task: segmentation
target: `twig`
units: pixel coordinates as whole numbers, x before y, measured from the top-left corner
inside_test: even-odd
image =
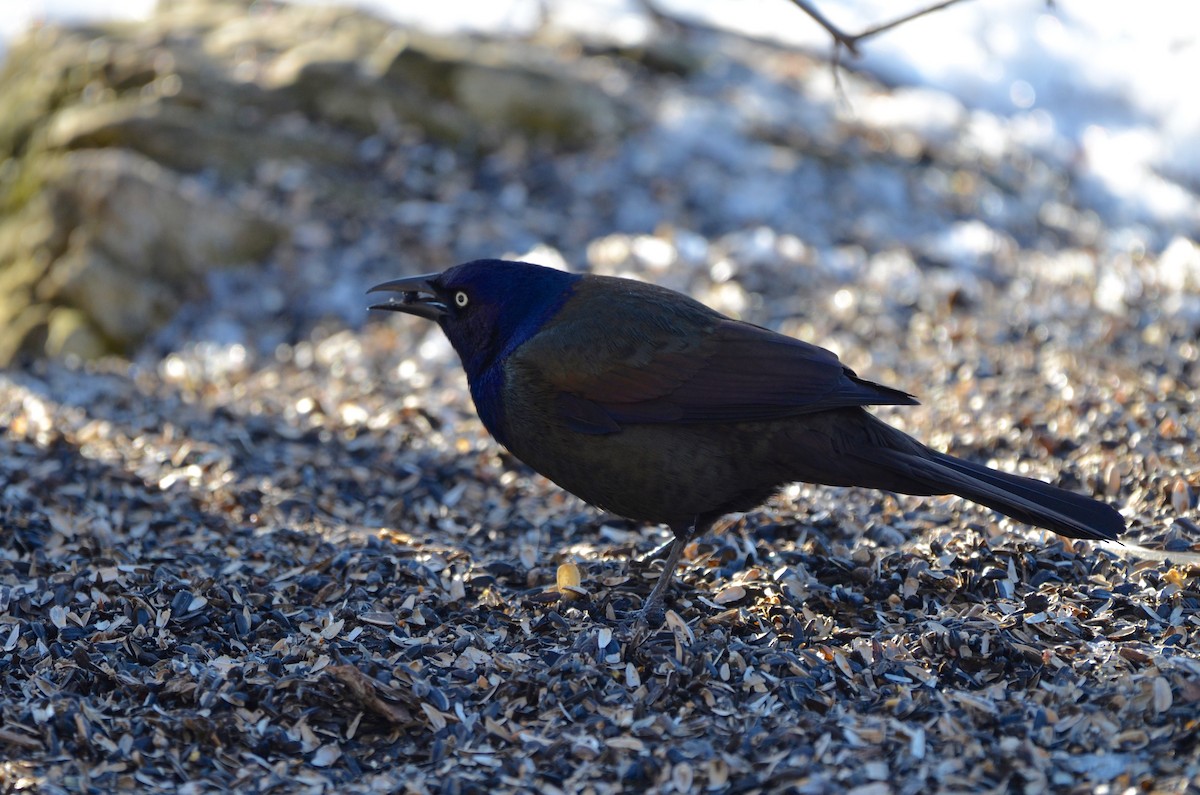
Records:
[[[878,34],[925,15],[945,8],[963,1],[961,0],[944,0],[938,3],[889,22],[868,29],[851,38],[855,43]]]
[[[930,13],[941,10],[964,0],[945,0],[886,23],[871,27],[857,34],[849,34],[842,30],[829,20],[808,0],[791,0],[791,2],[801,9],[829,33],[835,42],[835,57],[842,46],[855,56],[860,54],[858,44],[864,40]]]
[[[326,671],[348,688],[351,696],[364,707],[375,713],[392,725],[405,727],[415,724],[412,714],[404,705],[384,697],[384,693],[398,700],[402,697],[394,689],[366,675],[355,666],[347,664],[329,665]]]
[[[832,36],[837,44],[843,46],[854,55],[860,55],[855,42],[861,37],[848,35],[830,21],[816,8],[807,0],[792,0],[792,2],[806,13]]]

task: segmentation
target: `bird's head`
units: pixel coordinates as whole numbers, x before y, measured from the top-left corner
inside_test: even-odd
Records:
[[[500,361],[536,332],[566,301],[580,276],[528,263],[497,260],[476,260],[459,265],[440,273],[412,276],[375,285],[369,292],[399,292],[399,297],[370,308],[403,312],[434,320],[440,325],[460,357],[469,377],[478,377],[494,364]]]

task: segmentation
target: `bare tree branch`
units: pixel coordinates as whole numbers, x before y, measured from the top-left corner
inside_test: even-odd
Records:
[[[791,0],[791,2],[802,10],[828,32],[835,42],[835,59],[843,47],[855,56],[860,54],[858,44],[864,40],[930,13],[941,10],[964,0],[944,0],[889,22],[871,27],[857,34],[848,34],[829,20],[808,0]]]
[[[857,37],[848,35],[830,21],[814,6],[807,0],[790,0],[800,8],[827,31],[834,39],[837,44],[843,46],[853,54],[857,56],[859,52],[856,45]]]
[[[889,22],[869,28],[856,36],[852,37],[855,43],[878,34],[925,15],[949,7],[964,0],[943,0],[943,1]]]

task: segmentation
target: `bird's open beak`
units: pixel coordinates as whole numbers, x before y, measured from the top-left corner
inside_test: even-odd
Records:
[[[385,282],[370,288],[367,293],[382,292],[393,292],[400,293],[399,298],[390,298],[387,303],[371,305],[370,309],[388,310],[408,313],[435,321],[448,314],[448,307],[439,299],[432,280],[441,274],[434,273],[408,277]]]

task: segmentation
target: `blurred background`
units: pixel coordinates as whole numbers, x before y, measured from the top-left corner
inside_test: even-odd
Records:
[[[892,792],[1195,791],[1200,632],[1197,604],[1200,344],[1200,4],[1175,0],[966,0],[864,41],[834,69],[830,34],[790,0],[398,0],[355,7],[234,0],[19,2],[0,6],[0,681],[0,783],[58,791],[477,791],[500,778],[535,790]],[[611,628],[651,570],[630,562],[665,534],[591,509],[514,461],[478,423],[457,358],[434,323],[367,309],[370,285],[479,257],[506,257],[648,280],[690,293],[719,310],[828,347],[865,378],[917,394],[923,405],[878,413],[936,448],[1107,500],[1129,519],[1125,546],[1072,545],[960,501],[798,485],[697,545],[674,607],[688,624],[636,649]],[[852,34],[921,7],[915,0],[812,1],[835,25]],[[558,564],[583,569],[584,600],[559,599]]]
[[[861,42],[862,57],[831,67],[832,39],[788,0],[511,0],[507,2],[362,2],[357,7],[230,0],[172,0],[110,4],[43,0],[18,4],[3,20],[3,76],[0,80],[0,363],[22,355],[90,358],[108,352],[156,356],[199,340],[265,351],[306,336],[320,323],[357,327],[364,321],[364,285],[481,256],[520,256],[546,263],[652,278],[763,322],[811,307],[763,304],[766,284],[785,296],[806,288],[851,289],[833,309],[853,310],[860,289],[912,306],[927,295],[981,297],[998,279],[1051,272],[1082,289],[1084,303],[1115,315],[1148,298],[1193,316],[1200,282],[1200,111],[1185,75],[1200,73],[1200,11],[1172,2],[962,2]],[[850,34],[923,6],[919,3],[829,1],[817,5]]]

